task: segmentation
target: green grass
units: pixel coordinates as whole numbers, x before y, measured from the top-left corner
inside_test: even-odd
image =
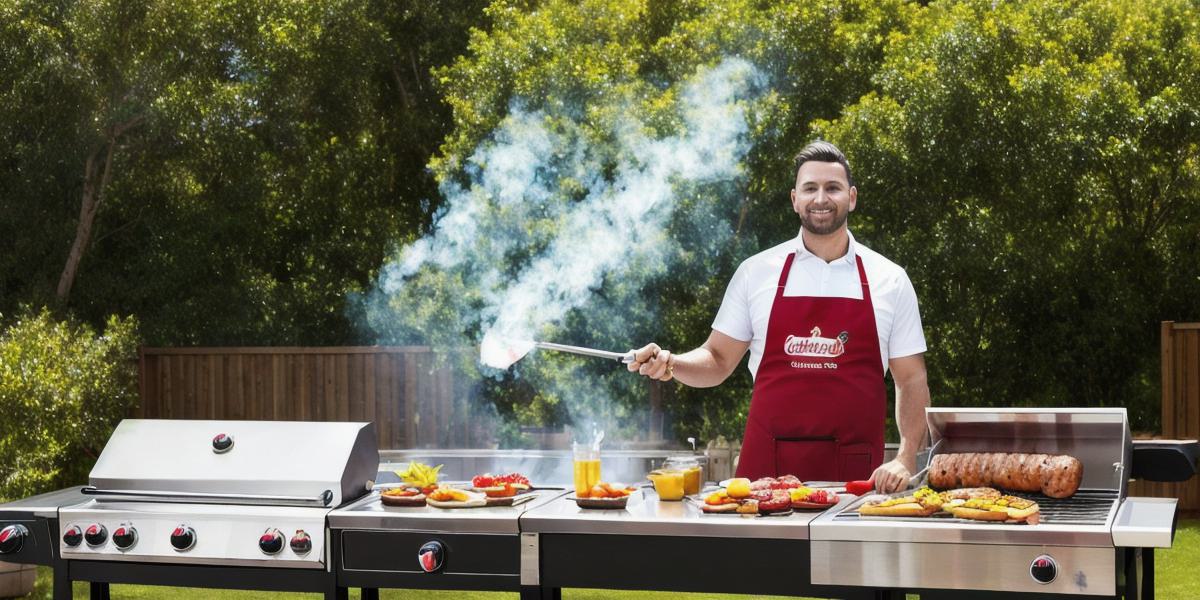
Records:
[[[1181,519],[1172,549],[1156,551],[1157,598],[1170,599],[1200,598],[1200,519]],[[112,592],[113,599],[181,599],[208,598],[220,600],[264,600],[273,599],[296,600],[315,600],[322,597],[316,594],[234,591],[130,585],[113,585]],[[771,597],[762,596],[661,592],[568,589],[563,591],[563,600],[606,600],[612,598],[627,600],[666,600],[670,599],[691,600],[760,600]],[[518,595],[514,593],[485,592],[435,591],[381,590],[381,598],[392,600],[417,597],[423,600],[517,600]],[[37,586],[31,599],[50,600],[52,575],[49,568],[39,568]],[[75,598],[87,598],[88,587],[86,583],[75,582]],[[351,590],[350,598],[358,598],[358,590]]]

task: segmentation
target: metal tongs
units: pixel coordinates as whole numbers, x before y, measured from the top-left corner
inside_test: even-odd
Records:
[[[624,364],[629,364],[635,361],[635,350],[630,350],[624,353],[600,350],[548,342],[533,342],[534,347],[541,349],[552,350],[615,360]]]

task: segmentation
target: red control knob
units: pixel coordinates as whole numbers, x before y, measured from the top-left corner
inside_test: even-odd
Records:
[[[175,550],[181,552],[185,552],[191,549],[195,546],[197,537],[195,531],[189,526],[185,524],[181,524],[172,531],[170,538],[170,543]]]
[[[64,532],[62,538],[63,542],[69,547],[78,547],[83,541],[84,534],[82,528],[77,525],[70,525]]]
[[[132,548],[138,542],[138,535],[136,530],[131,524],[125,523],[119,526],[112,534],[112,539],[115,546],[122,551],[126,551]]]
[[[273,555],[278,554],[283,548],[285,543],[285,539],[281,532],[277,529],[269,528],[261,535],[258,542],[260,549],[264,554]]]
[[[20,524],[12,524],[0,530],[0,554],[14,554],[22,548],[25,539],[29,533],[28,528]]]
[[[107,541],[108,533],[105,527],[100,524],[95,523],[88,526],[84,533],[84,538],[88,545],[92,547],[97,547],[101,546]]]
[[[445,546],[440,542],[435,540],[426,543],[419,549],[418,556],[419,564],[425,573],[430,573],[435,572],[442,568],[445,556]]]
[[[311,536],[303,530],[297,530],[295,534],[290,541],[290,546],[293,552],[298,555],[304,555],[311,551],[312,547],[312,543]]]

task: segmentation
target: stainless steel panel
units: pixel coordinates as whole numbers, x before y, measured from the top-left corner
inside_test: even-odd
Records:
[[[643,498],[632,499],[625,510],[582,509],[568,496],[561,497],[543,506],[528,511],[520,518],[522,532],[639,535],[784,539],[809,539],[809,524],[820,512],[798,512],[782,517],[745,517],[738,515],[708,515],[703,513],[697,503],[689,500],[678,502],[661,502],[651,489],[645,489]],[[852,496],[843,496],[842,504],[851,502]]]
[[[50,492],[11,502],[0,504],[0,513],[25,513],[44,518],[57,518],[59,508],[79,504],[89,499],[81,493],[82,486],[75,486],[70,488]]]
[[[55,534],[61,555],[64,559],[303,568],[325,568],[325,516],[329,509],[267,506],[256,507],[240,506],[99,502],[93,500],[84,504],[60,510],[59,529]],[[117,549],[110,538],[98,548],[83,544],[73,548],[61,541],[62,532],[74,524],[85,529],[92,523],[98,523],[106,527],[110,535],[121,524],[130,524],[138,530],[137,543],[127,551]],[[301,556],[294,553],[287,543],[277,555],[266,555],[258,547],[259,536],[268,528],[278,528],[287,541],[298,530],[303,530],[311,536],[313,550]],[[196,532],[196,546],[185,552],[178,552],[170,544],[171,531],[180,524],[190,525]]]
[[[99,489],[315,497],[327,490],[334,492],[332,507],[365,493],[376,474],[379,460],[373,425],[365,423],[154,420],[126,419],[119,424],[106,445],[89,477],[91,484]],[[222,433],[232,436],[235,444],[228,452],[215,453],[212,446],[213,437]]]
[[[540,555],[539,536],[535,533],[521,533],[520,566],[520,585],[525,586],[540,586]]]
[[[328,520],[330,528],[343,529],[378,529],[458,533],[519,534],[518,517],[535,507],[552,501],[566,492],[559,489],[532,490],[537,498],[515,506],[445,509],[428,506],[418,507],[393,507],[383,505],[377,491],[350,505],[329,513]]]
[[[1126,410],[1122,408],[965,408],[929,407],[926,412],[932,444],[940,444],[937,454],[964,452],[1021,452],[1072,455],[1083,463],[1082,488],[1124,490],[1128,479],[1132,445]]]
[[[1115,546],[1120,547],[1153,548],[1171,548],[1176,524],[1177,498],[1156,498],[1128,497],[1123,503],[1117,514],[1112,530],[1112,539]]]
[[[1093,595],[1113,596],[1116,592],[1116,562],[1115,549],[1066,547],[1048,545],[1036,546],[827,541],[813,540],[811,544],[811,580],[812,584],[900,588],[915,588]],[[1028,573],[1033,560],[1043,554],[1051,556],[1058,564],[1059,576],[1049,584],[1040,584]]]

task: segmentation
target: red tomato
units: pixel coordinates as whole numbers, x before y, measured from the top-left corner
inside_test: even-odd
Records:
[[[858,496],[868,493],[874,488],[873,483],[869,481],[863,481],[851,481],[846,483],[846,491],[851,494]]]
[[[488,487],[493,487],[497,480],[489,474],[477,475],[472,480],[472,486],[479,488]]]

